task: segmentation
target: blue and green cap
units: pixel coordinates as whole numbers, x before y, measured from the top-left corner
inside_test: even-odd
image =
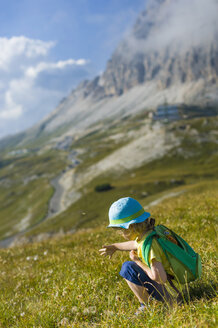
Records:
[[[112,204],[109,210],[109,223],[108,227],[118,227],[126,229],[128,229],[130,224],[143,222],[144,221],[148,218],[150,217],[150,213],[146,212],[145,211],[144,209],[138,201],[130,197],[126,197],[118,200]]]

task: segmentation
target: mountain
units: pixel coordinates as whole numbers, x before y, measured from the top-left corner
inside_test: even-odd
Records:
[[[100,224],[110,204],[117,198],[125,195],[144,200],[147,205],[161,199],[185,192],[192,185],[202,181],[206,184],[217,179],[217,106],[218,102],[217,83],[218,62],[216,13],[217,1],[213,0],[207,3],[203,0],[151,0],[145,11],[141,13],[132,29],[119,44],[112,55],[103,74],[90,81],[84,81],[64,99],[54,111],[32,128],[10,138],[6,138],[0,142],[0,240],[0,246],[22,241],[28,235],[31,239],[33,235],[57,232],[61,229],[72,232],[81,227]]]
[[[214,12],[218,6],[216,1],[211,1],[211,5],[206,5],[204,1],[156,0],[149,1],[146,10],[141,13],[132,29],[119,44],[108,62],[105,70],[102,75],[96,77],[90,81],[84,81],[63,100],[55,110],[42,121],[19,138],[25,143],[45,135],[64,135],[73,135],[84,130],[92,124],[108,117],[115,117],[137,112],[143,109],[155,110],[158,105],[165,104],[191,104],[203,106],[208,104],[213,105],[218,103],[218,29]]]

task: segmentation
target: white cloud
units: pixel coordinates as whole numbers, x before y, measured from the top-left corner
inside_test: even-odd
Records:
[[[5,70],[9,69],[10,63],[11,65],[13,61],[17,60],[18,57],[23,56],[26,58],[30,59],[32,58],[36,58],[40,56],[46,56],[51,48],[54,47],[55,43],[53,42],[46,42],[39,40],[35,40],[27,38],[23,36],[19,36],[21,37],[13,37],[9,39],[7,38],[0,38],[0,68],[1,70]]]
[[[1,111],[0,112],[0,119],[16,119],[22,115],[23,110],[21,105],[16,105],[13,100],[12,97],[11,92],[9,91],[7,91],[5,95],[5,108]]]
[[[152,38],[155,37],[155,45],[158,46],[170,45],[174,41],[177,46],[180,45],[179,49],[186,47],[195,46],[199,46],[208,42],[213,38],[218,29],[217,12],[218,8],[218,4],[217,0],[211,0],[207,1],[203,0],[177,0],[175,1],[171,1],[169,7],[163,7],[158,20],[160,27],[161,33],[154,33],[150,38],[149,43],[153,44]]]
[[[50,111],[55,108],[59,101],[83,78],[89,77],[89,72],[87,68],[88,61],[84,59],[77,59],[60,60],[55,62],[50,60],[49,56],[52,49],[55,45],[52,41],[47,42],[39,40],[29,39],[23,36],[19,37],[5,38],[0,38],[0,74],[1,78],[0,85],[0,138],[4,135],[18,132],[29,127],[41,119]]]
[[[176,52],[186,51],[191,46],[198,47],[210,43],[218,33],[218,19],[217,21],[218,4],[218,0],[166,0],[160,5],[158,0],[150,0],[149,4],[150,8],[145,16],[140,19],[147,21],[147,26],[144,27],[144,32],[148,31],[147,36],[144,40],[137,38],[132,32],[127,36],[126,43],[128,46],[128,51],[124,55],[131,58],[133,54],[140,51],[146,53],[153,51],[158,51],[166,47],[170,46],[170,49]],[[154,23],[155,23],[154,27],[149,25],[149,23]]]
[[[46,71],[58,69],[63,69],[68,66],[82,66],[88,64],[88,61],[84,59],[75,60],[73,59],[69,59],[64,61],[59,61],[55,63],[46,62],[42,62],[37,65],[34,67],[28,67],[25,74],[26,74],[26,76],[34,78],[41,72]]]

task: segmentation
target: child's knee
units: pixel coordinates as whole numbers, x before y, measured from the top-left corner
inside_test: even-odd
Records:
[[[125,277],[125,274],[128,272],[132,271],[132,269],[134,266],[135,262],[131,261],[127,261],[123,263],[122,266],[120,273],[121,276]]]

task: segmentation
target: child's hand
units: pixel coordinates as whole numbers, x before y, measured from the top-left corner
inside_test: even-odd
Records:
[[[130,258],[132,261],[136,261],[139,260],[139,259],[135,251],[133,250],[132,249],[129,253]]]
[[[103,248],[99,250],[100,254],[101,255],[106,256],[108,255],[110,259],[116,250],[117,250],[115,246],[113,245],[105,245],[101,247],[103,247]]]

